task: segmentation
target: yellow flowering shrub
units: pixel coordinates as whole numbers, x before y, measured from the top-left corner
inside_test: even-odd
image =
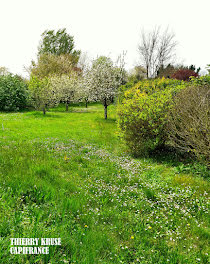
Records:
[[[118,125],[122,136],[133,153],[137,155],[146,154],[164,143],[166,139],[165,131],[165,127],[167,120],[167,115],[172,103],[172,99],[176,92],[184,87],[184,82],[175,80],[166,79],[162,78],[163,79],[148,80],[140,81],[124,93],[123,99],[121,104],[118,104]]]

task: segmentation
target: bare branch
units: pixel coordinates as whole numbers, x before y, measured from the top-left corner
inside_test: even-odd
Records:
[[[141,32],[141,40],[139,45],[138,46],[139,53],[143,64],[146,69],[147,73],[147,78],[152,77],[156,77],[158,70],[165,65],[170,62],[174,55],[174,51],[177,44],[177,43],[178,42],[174,41],[175,36],[174,33],[169,33],[168,28],[161,34],[160,31],[160,27],[156,27],[154,30],[146,34],[143,29]]]

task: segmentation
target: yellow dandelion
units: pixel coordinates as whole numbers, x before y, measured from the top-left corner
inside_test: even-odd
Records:
[[[131,239],[134,239],[134,236],[131,236]]]
[[[151,225],[150,227],[149,225],[148,229],[152,229]]]

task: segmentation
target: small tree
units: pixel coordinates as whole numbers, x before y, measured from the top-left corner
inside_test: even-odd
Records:
[[[57,76],[53,76],[49,78],[50,85],[53,91],[54,90],[59,91],[61,101],[65,103],[66,107],[66,111],[68,111],[69,106],[70,102],[74,102],[78,100],[78,75],[74,72],[72,72],[70,76],[66,75]]]
[[[77,87],[77,95],[78,101],[86,102],[85,103],[86,109],[88,106],[88,102],[91,101],[90,90],[90,88],[88,80],[89,80],[86,74],[88,74],[88,73],[86,70],[84,73],[83,71],[83,76],[81,76],[78,78]]]
[[[44,115],[46,114],[46,110],[50,107],[56,106],[60,101],[61,95],[60,96],[60,91],[55,87],[51,85],[49,79],[46,77],[42,79],[40,79],[37,77],[33,75],[32,74],[29,83],[29,89],[31,97],[31,102],[34,107],[39,110],[42,110]]]
[[[104,106],[104,118],[107,119],[107,109],[108,105],[112,102],[118,91],[118,88],[122,81],[121,70],[115,66],[114,67],[113,63],[110,58],[103,56],[102,56],[92,62],[92,67],[88,72],[85,77],[85,83],[89,88],[89,93],[91,100],[97,101],[101,101]]]

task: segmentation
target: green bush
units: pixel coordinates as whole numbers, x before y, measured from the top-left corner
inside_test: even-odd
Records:
[[[124,93],[124,97],[121,104],[118,105],[118,114],[119,118],[118,123],[121,134],[129,148],[135,155],[144,155],[148,153],[164,143],[167,138],[165,132],[165,128],[167,121],[167,115],[171,106],[172,98],[176,93],[185,86],[184,82],[175,80],[171,80],[162,78],[164,79],[149,80],[141,81]]]
[[[122,85],[119,87],[118,96],[118,103],[121,103],[124,97],[124,94],[127,90],[132,88],[137,82],[133,81],[130,81],[126,83],[127,84]]]
[[[195,86],[204,86],[202,85],[209,86],[210,84],[210,74],[203,76],[199,78],[191,77],[189,85],[190,87],[190,85]]]
[[[27,103],[28,92],[27,91],[27,86],[23,80],[21,80],[21,78],[17,76],[13,76],[12,74],[7,74],[9,75],[4,75],[0,76],[0,111],[15,111],[20,110],[26,107]]]
[[[200,160],[209,166],[210,166],[210,77],[209,79],[209,84],[206,77],[200,80],[192,80],[192,84],[194,82],[194,86],[189,86],[184,89],[178,93],[174,99],[173,106],[169,112],[168,119],[168,123],[166,129],[169,139],[169,144],[177,149],[181,150],[183,152],[188,152],[196,156]]]

